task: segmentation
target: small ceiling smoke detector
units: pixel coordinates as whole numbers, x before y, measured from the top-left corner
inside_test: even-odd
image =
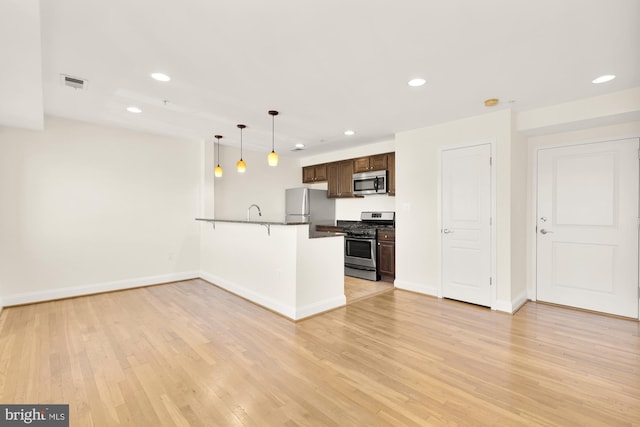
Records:
[[[484,101],[485,108],[486,107],[492,107],[498,105],[499,101],[500,100],[496,98],[492,98]]]
[[[88,85],[88,80],[77,77],[73,77],[68,75],[60,74],[61,82],[64,86],[67,86],[75,89],[86,90]]]

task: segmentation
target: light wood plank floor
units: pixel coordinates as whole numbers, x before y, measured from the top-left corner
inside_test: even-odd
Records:
[[[344,281],[344,291],[347,303],[347,304],[351,304],[361,300],[367,298],[387,292],[393,291],[394,287],[392,283],[381,281],[371,281],[348,276],[345,276]]]
[[[0,318],[0,403],[70,403],[71,426],[445,426],[640,426],[640,323],[530,302],[513,317],[471,305],[395,290],[295,323],[199,280],[4,309]]]

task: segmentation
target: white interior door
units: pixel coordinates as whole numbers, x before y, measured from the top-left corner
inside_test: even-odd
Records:
[[[538,150],[537,177],[537,300],[636,318],[638,317],[638,247],[639,139],[622,140]]]
[[[442,151],[442,292],[444,298],[449,298],[491,307],[491,148],[489,144]]]

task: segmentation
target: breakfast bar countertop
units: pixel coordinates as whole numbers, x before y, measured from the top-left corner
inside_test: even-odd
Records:
[[[210,218],[194,218],[198,221],[202,221],[212,223],[215,229],[215,223],[255,224],[265,226],[270,234],[270,226],[286,226],[309,225],[312,223],[306,222],[295,222],[273,221],[247,220],[222,219]],[[309,238],[311,239],[331,237],[341,237],[346,235],[344,232],[340,231],[342,229],[335,229],[335,227],[331,230],[319,229],[312,230],[310,226],[309,233]],[[318,226],[319,228],[323,226]]]
[[[308,222],[295,222],[273,221],[247,220],[237,219],[228,219],[206,218],[194,218],[198,221],[215,222],[240,223],[252,224],[267,225],[276,225],[287,226],[300,225],[311,224]]]

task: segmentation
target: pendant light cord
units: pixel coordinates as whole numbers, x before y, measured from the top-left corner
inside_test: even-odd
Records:
[[[216,134],[217,142],[217,157],[216,155],[217,162],[218,167],[220,162],[219,153],[220,137],[217,135]]]
[[[243,124],[239,124],[236,126],[240,129],[241,133],[241,156],[240,160],[243,160],[242,156],[243,152],[243,129],[247,126]]]
[[[275,110],[270,110],[269,109],[268,114],[272,116],[272,152],[275,152],[275,126],[275,116],[279,114],[279,112]]]

